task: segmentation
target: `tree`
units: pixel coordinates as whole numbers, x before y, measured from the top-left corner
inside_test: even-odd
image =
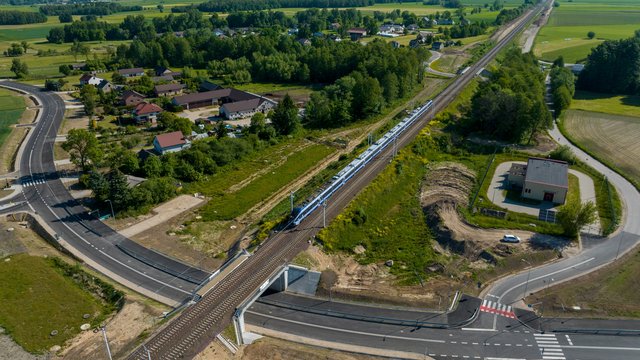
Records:
[[[305,122],[310,126],[320,128],[327,128],[332,126],[331,109],[331,104],[329,100],[323,92],[313,92],[310,97],[310,99],[306,105],[304,117]]]
[[[564,59],[563,56],[560,55],[554,60],[553,65],[555,67],[559,67],[563,68],[565,65]]]
[[[71,66],[66,64],[63,64],[59,66],[59,72],[66,76],[68,76],[70,75],[72,71],[72,67]]]
[[[161,176],[162,167],[162,163],[159,157],[155,156],[149,156],[145,161],[143,165],[143,170],[147,178],[155,178]]]
[[[101,160],[103,153],[100,145],[95,136],[95,134],[84,129],[72,129],[67,133],[66,141],[62,144],[62,148],[66,151],[70,153],[70,158],[73,163],[84,171],[88,169],[90,164],[96,165]]]
[[[163,13],[164,9],[164,5],[162,4],[158,4],[157,6],[157,10],[158,9],[160,13]]]
[[[278,103],[274,109],[271,119],[273,125],[277,133],[281,135],[288,135],[293,133],[300,126],[300,120],[298,114],[298,110],[288,93],[284,97],[282,101]]]
[[[172,113],[168,112],[163,112],[158,116],[157,121],[160,127],[165,130],[172,131],[181,131],[183,135],[188,136],[191,134],[192,128],[192,124],[190,120],[186,118],[182,118]]]
[[[58,16],[60,24],[61,23],[69,23],[73,22],[73,18],[72,14],[68,13],[63,13]]]
[[[130,200],[130,195],[131,191],[128,185],[126,178],[123,173],[118,170],[112,170],[108,173],[109,189],[109,198],[115,210],[122,210],[127,208],[129,204]]]
[[[595,32],[591,31],[590,30],[587,34],[587,37],[590,39],[594,39],[596,35]]]
[[[90,52],[90,48],[85,44],[75,40],[69,51],[73,55],[75,60],[77,61],[78,54],[79,55],[85,55],[85,58]]]
[[[557,218],[564,231],[565,235],[573,238],[577,236],[581,228],[596,221],[596,208],[593,202],[582,203],[578,200],[573,200],[575,201],[568,202],[558,211]]]
[[[95,109],[97,105],[98,99],[98,93],[96,88],[92,85],[86,85],[81,88],[80,94],[80,98],[84,106],[85,113],[91,117],[95,114]]]
[[[225,125],[224,121],[218,121],[216,126],[215,129],[216,136],[218,139],[222,139],[226,137],[227,136],[227,132],[226,123]]]
[[[14,57],[20,56],[24,54],[24,49],[20,44],[16,43],[12,43],[9,48],[5,51],[5,55],[7,56]]]
[[[104,203],[109,198],[110,190],[109,182],[105,176],[101,172],[97,171],[92,171],[89,175],[89,188],[92,190],[94,199],[100,203]]]
[[[14,59],[13,58],[12,63],[10,70],[11,71],[15,74],[17,78],[21,79],[27,76],[29,73],[28,65],[23,61],[19,59]]]
[[[32,47],[31,46],[27,41],[23,40],[24,41],[21,41],[20,45],[23,49],[24,53],[27,53],[27,50]]]

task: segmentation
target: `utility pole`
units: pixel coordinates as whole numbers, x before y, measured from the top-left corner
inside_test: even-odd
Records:
[[[292,213],[293,213],[294,207],[294,193],[296,193],[292,191],[290,195],[291,212]]]
[[[102,330],[103,337],[106,347],[109,359],[109,360],[113,360],[109,345],[107,336],[106,331],[106,326],[104,326],[100,329]]]
[[[148,360],[151,360],[151,356],[150,352],[146,346],[147,345],[143,344],[143,348],[145,351],[147,355]]]
[[[112,203],[110,199],[106,199],[105,201],[109,202],[111,210],[112,218],[115,219],[115,215]]]
[[[327,203],[326,198],[323,202],[323,228],[326,228],[326,211]]]
[[[522,299],[524,300],[525,299],[528,287],[529,277],[530,279],[531,268],[531,264],[525,259],[520,259],[524,262],[528,264],[529,268],[527,276],[527,279],[525,284],[525,288],[524,290]]]

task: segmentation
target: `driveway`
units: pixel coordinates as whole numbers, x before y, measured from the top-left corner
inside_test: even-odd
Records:
[[[510,161],[501,163],[497,166],[487,193],[488,198],[496,205],[507,209],[511,211],[532,215],[537,217],[539,213],[540,209],[555,210],[560,206],[549,202],[543,202],[539,205],[524,204],[506,198],[504,191],[508,189],[507,180],[509,170],[514,163],[523,164],[527,164],[522,162],[514,162]],[[595,188],[593,180],[586,174],[570,169],[569,172],[578,178],[579,184],[581,202],[585,203],[589,201],[595,202]],[[599,220],[597,222],[588,226],[587,232],[598,234],[600,229]]]

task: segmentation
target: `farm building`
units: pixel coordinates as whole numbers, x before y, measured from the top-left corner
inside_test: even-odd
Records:
[[[225,117],[226,119],[233,120],[250,117],[259,112],[265,113],[276,105],[273,101],[263,98],[252,98],[254,99],[245,100],[223,104],[220,109],[220,115]]]
[[[181,106],[187,109],[191,109],[208,106],[225,104],[260,98],[259,96],[239,90],[231,88],[221,89],[185,95],[175,97],[172,101],[174,105]]]
[[[153,125],[156,120],[158,115],[164,110],[157,105],[152,103],[140,102],[135,108],[132,113],[137,122],[145,122],[150,121]]]
[[[162,76],[170,76],[174,78],[179,77],[181,77],[182,73],[180,72],[176,72],[166,67],[157,67],[153,70],[155,71],[155,75],[159,77]]]
[[[174,77],[171,75],[164,75],[160,76],[157,76],[151,77],[151,81],[154,83],[166,82],[170,82],[174,81]]]
[[[122,102],[125,106],[135,106],[139,104],[145,100],[145,96],[135,91],[131,90],[127,90],[125,91],[124,91],[121,98]]]
[[[348,30],[348,33],[352,41],[357,41],[361,38],[367,35],[367,33],[366,29],[360,28],[353,28]]]
[[[182,93],[184,88],[184,85],[180,84],[165,84],[163,85],[156,85],[154,88],[154,93],[158,96],[165,96],[178,95]]]
[[[565,202],[568,189],[568,164],[563,161],[549,159],[535,158],[529,158],[526,165],[522,164],[514,163],[509,171],[508,180],[510,185],[522,188],[521,196],[524,198],[561,204]]]
[[[176,131],[174,132],[158,135],[154,138],[153,142],[154,148],[157,153],[162,155],[168,153],[174,152],[178,152],[186,148],[190,147],[190,143],[184,136],[181,131]]]
[[[140,68],[131,68],[127,69],[120,69],[116,72],[120,75],[124,77],[134,77],[141,76],[145,75],[144,69]]]
[[[444,43],[439,41],[437,41],[432,43],[432,50],[437,51],[438,51],[444,48]]]
[[[96,87],[98,90],[104,93],[108,93],[114,89],[114,87],[110,82],[106,80],[102,80]]]

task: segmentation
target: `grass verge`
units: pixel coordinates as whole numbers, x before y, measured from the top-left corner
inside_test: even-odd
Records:
[[[17,123],[25,109],[25,103],[23,98],[8,90],[4,89],[0,89],[0,147],[11,133],[12,129],[11,126]]]

